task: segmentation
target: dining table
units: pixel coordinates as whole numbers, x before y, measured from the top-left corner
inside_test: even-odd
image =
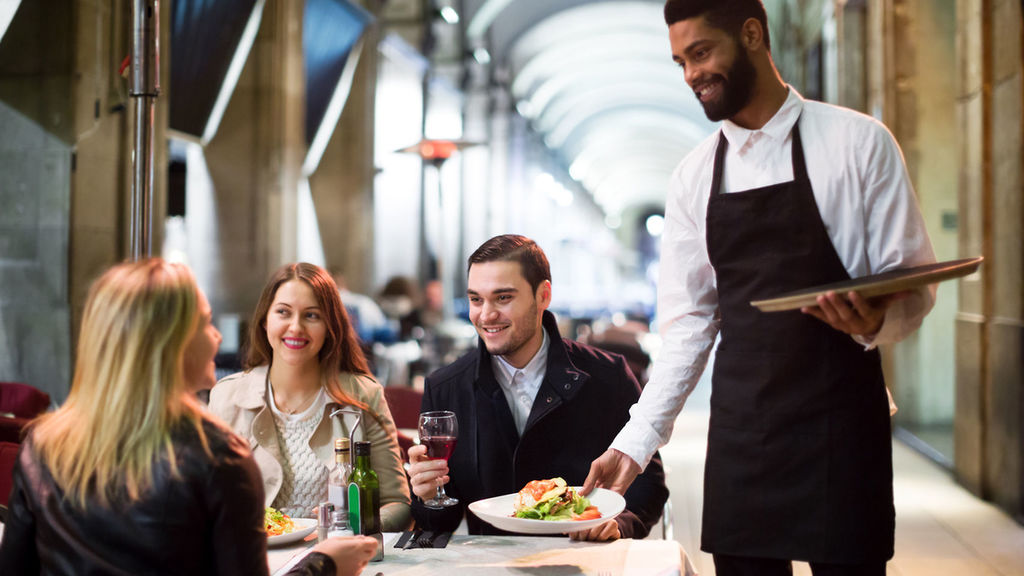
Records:
[[[362,576],[498,576],[502,575],[535,576],[697,576],[682,546],[677,541],[649,539],[642,540],[624,539],[604,543],[573,541],[567,537],[470,535],[453,534],[444,548],[394,548],[402,533],[385,533],[383,561],[369,563]],[[306,540],[268,548],[268,563],[272,576],[283,575],[306,555],[318,540],[314,532]]]

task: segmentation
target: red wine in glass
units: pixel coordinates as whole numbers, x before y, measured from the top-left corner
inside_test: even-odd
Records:
[[[448,461],[455,447],[458,434],[458,424],[455,414],[450,411],[434,411],[421,413],[419,420],[419,441],[427,447],[427,457],[435,460],[442,459]],[[436,493],[434,497],[424,501],[424,507],[438,509],[458,504],[458,500],[447,495],[443,485],[437,487]]]
[[[421,438],[421,443],[425,445],[427,449],[427,456],[431,459],[441,459],[448,461],[456,445],[457,438],[453,436],[431,436],[433,437]]]

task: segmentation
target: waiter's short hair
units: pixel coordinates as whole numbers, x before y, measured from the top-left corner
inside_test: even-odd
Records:
[[[738,38],[743,24],[748,18],[755,18],[762,24],[765,46],[770,52],[771,48],[766,12],[762,0],[667,0],[664,7],[664,15],[666,24],[670,26],[681,21],[703,16],[711,26],[724,31],[734,38]]]
[[[467,273],[473,264],[501,261],[519,262],[524,277],[535,293],[542,282],[551,280],[550,268],[548,260],[542,249],[531,239],[521,235],[507,234],[493,237],[485,242],[471,254],[468,260]]]

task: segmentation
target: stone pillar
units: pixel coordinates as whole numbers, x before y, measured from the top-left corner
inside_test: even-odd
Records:
[[[374,285],[374,244],[375,234],[373,212],[374,205],[375,149],[374,126],[379,27],[371,25],[363,35],[360,57],[348,99],[317,169],[309,178],[313,198],[315,205],[327,267],[343,272],[349,289],[357,293],[374,294],[378,287]]]
[[[865,40],[866,36],[866,2],[862,1],[840,1],[836,11],[836,22],[838,54],[836,75],[839,80],[837,104],[867,113],[867,88],[866,65],[867,49]]]
[[[988,152],[986,121],[985,61],[987,56],[983,40],[987,26],[981,12],[986,0],[967,0],[958,3],[957,59],[958,131],[961,135],[959,180],[960,200],[960,247],[963,254],[987,254],[988,241],[986,215],[991,199],[985,168]],[[989,303],[984,277],[990,272],[990,263],[986,263],[978,277],[961,282],[960,299],[956,328],[957,350],[957,381],[954,467],[958,479],[975,494],[983,495],[985,451],[985,391],[987,379],[985,327]]]
[[[1022,511],[1024,480],[1021,445],[1024,440],[1024,397],[1021,390],[1024,373],[1024,292],[1021,288],[1024,274],[1024,208],[1021,163],[1024,152],[1022,110],[1022,34],[1024,30],[1020,4],[1015,0],[973,0],[958,3],[958,65],[957,84],[960,145],[961,251],[965,254],[982,254],[987,258],[980,274],[961,283],[961,299],[957,327],[957,475],[971,490],[1019,516]]]
[[[70,1],[60,1],[45,7],[40,3],[25,3],[13,18],[0,46],[0,352],[0,381],[19,381],[44,390],[60,402],[69,390],[71,367],[69,329],[71,325],[68,298],[68,241],[70,222],[71,183],[75,166],[73,101],[74,7]]]
[[[260,117],[257,121],[257,144],[263,161],[257,167],[260,191],[267,201],[267,240],[268,262],[272,267],[295,260],[297,249],[297,186],[306,149],[304,134],[305,94],[304,63],[301,32],[303,19],[304,3],[291,0],[272,0],[267,3],[262,28],[263,41],[258,40],[254,49],[259,68],[260,87],[266,91],[266,108],[260,109]]]
[[[208,295],[217,313],[233,313],[248,318],[271,271],[295,258],[297,245],[297,188],[306,147],[304,137],[304,82],[301,32],[304,3],[290,0],[267,0],[255,42],[216,135],[204,149],[206,161],[215,196],[218,246],[208,247],[221,253],[215,256],[215,293]]]
[[[1022,147],[1022,31],[1021,3],[1017,0],[989,0],[983,3],[982,17],[988,21],[983,46],[987,53],[984,76],[990,88],[986,100],[988,126],[984,130],[988,139],[985,167],[991,202],[987,207],[988,230],[986,272],[982,278],[989,283],[987,293],[990,299],[986,357],[987,366],[984,486],[985,493],[1004,509],[1017,514],[1022,512],[1024,481],[1021,450],[1024,400],[1024,266],[1024,182],[1021,169]]]
[[[60,403],[70,388],[74,344],[88,287],[106,268],[126,257],[131,142],[126,81],[116,73],[129,48],[130,2],[91,0],[47,2],[22,2],[0,46],[0,206],[0,338],[0,348],[6,352],[0,363],[0,380],[23,381],[45,390]],[[153,237],[155,247],[160,243],[165,202],[166,132],[166,100],[160,99],[156,108]],[[167,85],[170,2],[161,2],[163,87]]]

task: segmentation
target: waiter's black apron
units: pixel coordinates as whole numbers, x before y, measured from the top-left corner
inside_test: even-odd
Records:
[[[812,286],[850,279],[824,228],[808,177],[798,127],[792,129],[793,181],[728,195],[720,190],[727,140],[719,136],[707,214],[707,242],[710,260],[716,272],[721,320],[720,340],[714,365],[701,549],[712,553],[835,563],[857,563],[890,559],[893,553],[894,526],[890,418],[878,351],[867,352],[850,337],[799,311],[762,313],[749,302]]]

